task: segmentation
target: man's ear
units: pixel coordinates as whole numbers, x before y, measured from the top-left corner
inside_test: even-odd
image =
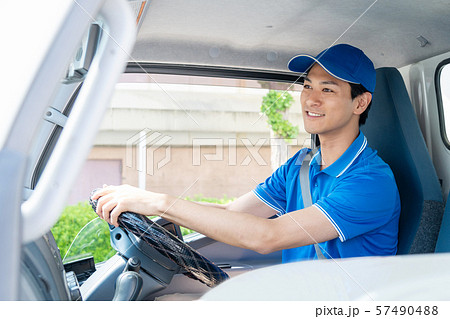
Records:
[[[370,103],[372,99],[372,94],[369,92],[365,92],[360,95],[356,97],[354,103],[355,101],[354,113],[359,115],[363,113],[366,110]]]

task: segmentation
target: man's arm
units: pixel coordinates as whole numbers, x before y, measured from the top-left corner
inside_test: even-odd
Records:
[[[253,192],[248,192],[240,197],[236,200],[228,204],[226,208],[227,210],[232,211],[246,213],[265,218],[273,217],[272,216],[278,213],[273,209],[260,200]]]
[[[277,212],[267,205],[262,202],[253,192],[248,192],[230,203],[224,204],[205,202],[193,202],[202,206],[212,207],[220,209],[229,210],[239,212],[245,212],[254,215],[262,217],[267,218],[274,216]]]
[[[154,193],[127,186],[110,186],[96,193],[93,198],[99,198],[97,209],[99,216],[117,226],[117,217],[124,211],[132,211],[146,215],[157,215],[177,224],[194,230],[216,240],[235,246],[250,249],[262,253],[269,253],[278,250],[302,246],[333,239],[338,237],[338,233],[330,222],[319,209],[313,206],[272,219],[266,219],[276,212],[259,200],[253,193],[247,193],[225,208],[201,205],[163,194]]]
[[[169,199],[165,207],[169,207],[161,216],[175,223],[195,230],[213,239],[235,246],[250,249],[265,254],[275,251],[318,243],[333,239],[338,237],[338,233],[332,224],[319,209],[313,206],[272,219],[241,211],[219,209],[210,207],[203,207],[191,202]],[[270,207],[271,212],[269,216],[273,215],[273,211]]]

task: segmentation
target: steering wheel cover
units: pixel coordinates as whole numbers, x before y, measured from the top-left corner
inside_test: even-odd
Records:
[[[118,219],[119,227],[123,229],[125,232],[130,233],[140,238],[162,255],[168,258],[187,271],[186,276],[198,280],[210,287],[214,287],[229,278],[227,274],[217,266],[188,245],[159,225],[153,222],[145,216],[131,212],[123,212]],[[96,212],[97,201],[90,199],[91,206]]]

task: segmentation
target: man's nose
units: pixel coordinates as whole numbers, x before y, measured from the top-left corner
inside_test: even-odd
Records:
[[[319,91],[311,89],[306,93],[305,100],[306,105],[311,106],[315,106],[320,105],[321,100],[321,96]]]

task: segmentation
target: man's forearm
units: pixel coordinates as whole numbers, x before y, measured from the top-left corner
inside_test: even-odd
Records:
[[[165,203],[159,208],[160,212],[160,216],[179,225],[192,229],[214,239],[231,245],[249,249],[264,253],[265,241],[270,241],[270,220],[242,212],[238,212],[227,209],[222,204],[217,207],[214,205],[204,205],[179,199],[166,195],[166,199],[162,202]]]
[[[201,202],[195,201],[194,203],[204,206],[213,207],[220,209],[227,209],[228,205],[228,204],[211,203],[209,202]]]

